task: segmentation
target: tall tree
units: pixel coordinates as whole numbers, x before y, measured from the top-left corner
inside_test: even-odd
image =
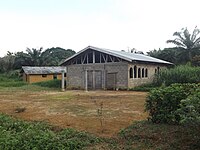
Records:
[[[176,54],[177,56],[177,49],[175,48],[164,48],[163,50],[161,49],[157,50],[155,49],[148,52],[147,53],[148,55],[156,58],[171,62],[176,64],[181,62],[179,62],[179,59],[178,61]]]
[[[31,48],[33,49],[27,48],[27,49],[25,53],[23,52],[18,52],[15,54],[16,58],[15,60],[15,64],[14,68],[16,69],[20,69],[22,65],[23,66],[55,66],[59,65],[60,62],[74,54],[75,54],[75,51],[71,50],[72,49],[67,49],[67,50],[57,47],[56,48],[52,48],[44,50],[44,52],[42,48],[38,49]]]
[[[193,54],[195,51],[200,49],[200,39],[199,35],[200,31],[196,26],[195,29],[194,29],[192,34],[190,34],[187,28],[183,28],[180,32],[176,32],[172,35],[175,36],[175,39],[171,40],[167,40],[167,43],[171,43],[175,44],[180,51],[180,55],[185,56],[183,55],[187,55],[187,59],[190,61],[192,61],[192,57],[195,55]]]
[[[54,48],[53,46],[52,48],[45,50],[45,53],[49,53],[50,59],[48,60],[49,62],[49,64],[54,65],[58,65],[67,58],[73,55],[74,53],[75,55],[75,51],[74,51],[70,49],[66,49],[68,50],[58,47]]]
[[[5,72],[9,71],[13,69],[15,57],[14,54],[8,51],[6,56],[5,56],[1,58],[0,59],[0,72]]]

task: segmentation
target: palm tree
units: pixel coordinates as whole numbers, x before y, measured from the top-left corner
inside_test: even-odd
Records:
[[[14,68],[17,69],[21,68],[21,66],[57,66],[62,60],[67,58],[68,57],[69,57],[75,53],[76,52],[70,49],[67,49],[67,50],[57,47],[58,48],[53,48],[47,49],[43,51],[43,49],[42,47],[38,49],[32,48],[33,49],[27,48],[25,53],[23,52],[18,52],[15,54],[16,58],[15,59],[15,63]]]
[[[200,48],[200,37],[198,37],[198,36],[200,32],[200,31],[196,26],[195,29],[193,31],[192,36],[189,32],[187,28],[183,28],[181,32],[176,32],[172,35],[176,37],[174,40],[167,40],[167,43],[172,43],[176,45],[178,49],[182,50],[181,54],[185,54],[186,52],[187,57],[189,60],[190,62],[192,59],[192,54],[195,50],[199,50]]]
[[[41,65],[41,61],[42,57],[41,59],[42,50],[43,48],[42,47],[39,49],[38,50],[33,48],[31,49],[28,48],[26,49],[27,55],[29,58],[30,64],[34,66],[40,66]]]

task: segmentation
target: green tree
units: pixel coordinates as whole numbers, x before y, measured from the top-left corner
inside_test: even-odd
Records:
[[[57,48],[52,48],[44,50],[44,52],[42,48],[38,49],[31,48],[33,49],[27,48],[26,52],[18,52],[14,55],[16,56],[14,68],[16,69],[20,69],[22,65],[23,66],[55,66],[59,65],[60,62],[76,53],[75,52],[74,50],[68,49],[66,50],[62,48],[56,47]]]
[[[192,60],[192,64],[195,66],[200,66],[200,55],[197,55],[193,57]]]
[[[12,70],[14,65],[15,58],[14,54],[8,51],[6,56],[5,56],[1,58],[0,59],[0,72],[6,72]]]
[[[148,55],[152,57],[153,57],[167,61],[171,62],[176,64],[179,63],[176,54],[177,56],[177,49],[175,48],[166,48],[162,50],[161,49],[157,50],[155,49],[151,51],[147,52]]]
[[[46,50],[46,51],[44,52],[49,54],[49,59],[45,59],[48,60],[48,64],[53,65],[58,65],[67,58],[73,55],[74,53],[75,55],[75,51],[74,51],[70,49],[66,49],[68,50],[58,47],[54,48],[54,47],[51,48]]]
[[[179,51],[180,49],[179,57],[182,57],[183,59],[187,59],[187,61],[192,61],[192,57],[195,55],[195,51],[200,49],[200,39],[199,35],[200,31],[196,26],[195,29],[194,29],[192,34],[190,34],[187,28],[183,28],[180,32],[176,32],[172,35],[175,36],[175,39],[171,40],[167,40],[167,43],[171,43],[175,44],[178,49]]]

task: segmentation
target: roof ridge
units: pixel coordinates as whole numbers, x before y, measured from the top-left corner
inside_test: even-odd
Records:
[[[93,46],[87,46],[87,47],[83,49],[77,53],[72,56],[68,58],[62,63],[59,65],[63,65],[66,62],[80,54],[85,51],[89,49],[91,49],[101,52],[118,57],[125,60],[130,62],[135,61],[141,61],[157,63],[166,64],[170,64],[170,65],[174,63],[172,63],[167,61],[152,57],[147,55],[134,53],[127,52],[108,49],[104,48],[100,48]]]

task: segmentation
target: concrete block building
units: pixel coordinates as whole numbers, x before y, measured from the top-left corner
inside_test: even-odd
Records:
[[[69,88],[92,89],[90,90],[101,89],[120,89],[118,88],[125,89],[132,88],[147,83],[151,83],[155,74],[161,70],[166,68],[172,65],[172,63],[141,54],[134,53],[122,51],[118,51],[101,48],[93,47],[94,46],[89,46],[70,57],[65,60],[61,65],[66,67],[67,81],[67,87]]]

